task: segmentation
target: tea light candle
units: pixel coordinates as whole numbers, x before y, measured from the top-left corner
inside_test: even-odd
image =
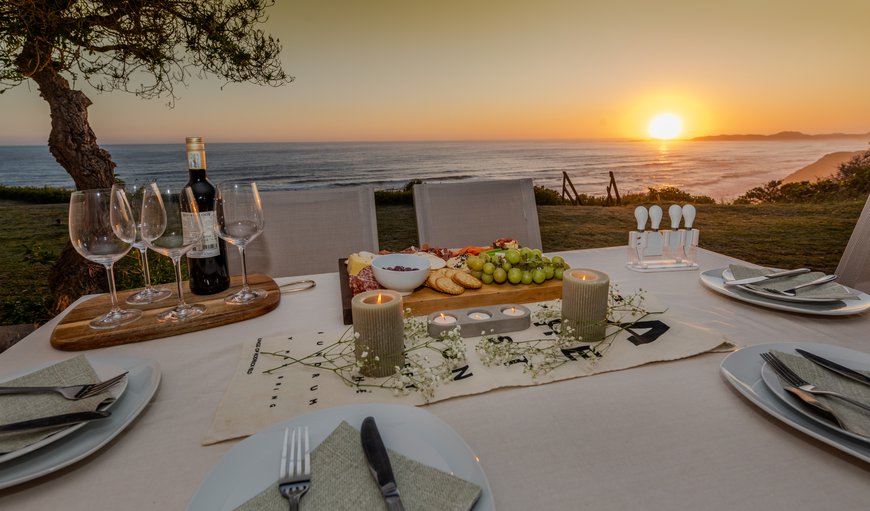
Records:
[[[384,377],[393,374],[396,366],[404,366],[404,331],[402,298],[398,292],[389,290],[375,290],[358,294],[351,300],[353,324],[355,335],[355,355],[359,361],[362,357],[365,361],[361,371],[365,376]]]
[[[514,306],[503,309],[502,308],[501,313],[507,316],[519,317],[525,315],[525,311]]]
[[[442,312],[440,315],[433,318],[432,322],[439,325],[445,326],[452,325],[456,324],[457,320],[455,316],[450,315],[446,315]]]
[[[485,312],[479,311],[475,311],[468,314],[468,318],[479,321],[483,320],[487,320],[491,318],[491,315]]]
[[[585,342],[597,342],[603,340],[606,330],[606,318],[609,289],[609,276],[599,271],[588,269],[575,269],[564,273],[563,280],[562,305],[562,323],[563,329],[567,326],[572,327],[575,338]]]

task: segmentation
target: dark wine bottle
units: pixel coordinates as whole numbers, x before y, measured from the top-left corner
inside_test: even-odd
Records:
[[[219,238],[213,229],[215,188],[206,178],[206,163],[204,141],[199,137],[187,137],[186,142],[189,180],[186,186],[192,190],[203,228],[203,236],[201,242],[187,253],[187,259],[190,279],[189,283],[191,292],[200,295],[207,295],[217,293],[227,289],[230,283],[227,259],[227,248],[224,240]],[[183,205],[182,209],[192,211],[192,207]]]

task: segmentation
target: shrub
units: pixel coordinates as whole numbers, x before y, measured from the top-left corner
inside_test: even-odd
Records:
[[[46,187],[11,187],[0,184],[0,199],[7,199],[31,203],[44,204],[67,203],[69,202],[72,191],[66,189]]]
[[[831,178],[821,179],[814,182],[807,181],[783,184],[782,181],[772,181],[761,187],[757,187],[750,190],[736,199],[734,204],[785,203],[818,202],[833,202],[843,200],[866,197],[870,192],[870,151],[866,151],[840,165],[837,175]]]

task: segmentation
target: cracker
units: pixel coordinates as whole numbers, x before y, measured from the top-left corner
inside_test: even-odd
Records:
[[[482,287],[482,281],[481,281],[470,274],[462,271],[455,271],[451,277],[453,281],[461,286],[466,289],[478,289]]]

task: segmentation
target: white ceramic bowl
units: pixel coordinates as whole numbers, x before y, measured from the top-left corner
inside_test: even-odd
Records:
[[[378,283],[384,287],[398,292],[403,295],[408,295],[425,282],[431,265],[428,259],[410,254],[388,254],[375,257],[372,262],[373,273]],[[414,270],[404,271],[388,270],[398,266],[409,268],[414,268]]]

